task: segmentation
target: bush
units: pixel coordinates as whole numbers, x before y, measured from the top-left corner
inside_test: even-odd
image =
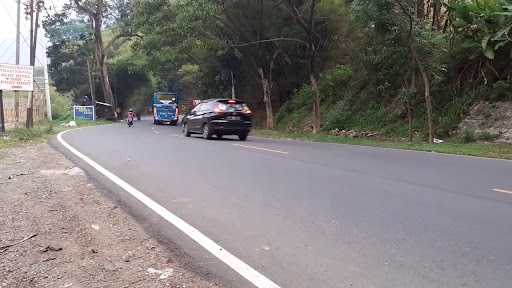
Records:
[[[459,124],[463,119],[467,111],[471,106],[473,102],[472,98],[468,96],[464,97],[453,97],[453,100],[436,108],[437,111],[435,115],[435,119],[437,119],[438,123],[436,131],[436,135],[440,137],[449,137],[451,133],[457,129]]]
[[[277,114],[276,117],[277,128],[285,130],[303,130],[307,122],[311,119],[312,103],[312,94],[309,85],[304,85],[301,89],[296,92],[294,96],[283,105]]]
[[[325,124],[324,129],[328,130],[339,129],[346,129],[352,126],[351,119],[353,115],[348,102],[346,98],[337,102],[327,114],[325,117]]]
[[[490,100],[495,102],[500,101],[508,101],[512,100],[512,81],[496,81],[498,82],[494,83],[491,91],[489,97]]]
[[[72,99],[70,95],[64,95],[57,92],[55,88],[51,87],[51,99],[52,113],[52,117],[54,120],[58,120],[62,121],[71,119]]]
[[[276,116],[276,122],[279,129],[302,131],[308,128],[308,123],[310,123],[312,111],[313,97],[310,86],[306,84],[300,90],[296,91],[294,96],[283,105]],[[352,76],[352,70],[348,67],[340,65],[323,73],[319,80],[319,90],[321,97],[321,106],[322,114],[328,113],[338,102],[351,96],[350,80]]]
[[[470,130],[467,129],[465,130],[464,131],[461,139],[462,143],[471,143],[476,142],[476,138],[474,132]]]
[[[487,132],[483,132],[478,135],[478,140],[482,141],[491,142],[495,140],[499,137],[499,135],[491,133],[486,131]]]
[[[37,127],[32,129],[21,128],[17,128],[10,131],[9,134],[13,139],[20,141],[28,141],[32,140],[36,138],[42,137],[45,131],[42,129]]]
[[[321,97],[321,101],[324,103],[328,103],[333,104],[337,101],[343,98],[350,94],[350,81],[352,77],[353,73],[351,69],[343,65],[339,65],[332,69],[328,70],[321,75],[319,82],[319,89]]]

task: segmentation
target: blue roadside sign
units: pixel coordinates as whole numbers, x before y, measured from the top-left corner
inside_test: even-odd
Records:
[[[74,120],[82,120],[95,121],[95,107],[93,106],[74,106],[73,109]]]

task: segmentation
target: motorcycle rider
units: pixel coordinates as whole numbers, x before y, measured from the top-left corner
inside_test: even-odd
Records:
[[[132,108],[130,108],[128,114],[127,119],[128,125],[132,126],[134,121],[135,115],[135,113],[134,113]]]

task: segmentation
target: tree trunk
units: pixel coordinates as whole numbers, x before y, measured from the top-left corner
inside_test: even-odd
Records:
[[[269,82],[265,77],[264,70],[260,67],[259,66],[258,71],[258,72],[260,76],[260,80],[262,85],[263,99],[265,105],[266,117],[266,129],[273,129],[274,127],[274,122],[273,111],[271,95],[272,92],[270,88]]]
[[[91,64],[88,56],[87,59],[87,63],[88,75],[88,79],[91,97],[91,101],[93,106],[96,106],[96,99],[95,94],[94,83],[91,68]]]
[[[320,132],[321,126],[321,122],[320,103],[320,93],[318,87],[318,83],[316,78],[315,75],[311,74],[310,73],[311,90],[312,88],[313,96],[313,133],[317,133]]]
[[[313,133],[317,133],[320,132],[321,126],[320,95],[318,88],[318,82],[316,76],[316,58],[318,54],[318,50],[324,40],[317,32],[316,34],[315,20],[316,7],[320,0],[312,0],[308,1],[297,1],[304,5],[304,10],[308,10],[303,13],[299,10],[294,1],[280,1],[283,3],[287,3],[287,7],[289,12],[299,24],[306,36],[304,42],[306,49],[307,73],[309,74],[311,87],[313,94],[313,100],[312,123]]]
[[[441,4],[440,0],[433,0],[433,4],[432,11],[433,9],[432,16],[432,30],[435,31],[439,31],[441,28],[441,20],[440,22],[441,16]]]
[[[309,10],[308,29],[308,35],[309,65],[309,69],[311,86],[313,94],[313,133],[319,133],[321,128],[321,123],[320,98],[320,94],[318,86],[318,82],[315,75],[316,69],[316,65],[317,47],[315,43],[315,20],[314,22],[315,16],[316,7],[318,0],[312,0],[310,4]]]
[[[412,143],[413,141],[413,121],[412,108],[410,103],[407,103],[407,112],[408,122],[408,126],[409,136],[408,134],[409,142]]]
[[[424,13],[425,7],[425,0],[417,0],[416,3],[416,15],[417,19],[421,19],[420,20],[424,19],[425,15],[425,11]]]
[[[413,122],[412,107],[411,103],[412,101],[411,97],[416,94],[416,71],[415,54],[415,50],[412,54],[411,60],[410,65],[411,63],[411,80],[409,90],[412,92],[408,95],[407,104],[407,112],[408,122],[409,138],[409,142],[413,142],[413,131],[412,126]],[[413,47],[415,46],[410,46]]]
[[[421,62],[417,59],[418,66],[420,71],[420,73],[423,79],[424,85],[425,100],[427,111],[427,116],[428,128],[429,138],[428,140],[430,144],[433,144],[434,134],[433,128],[432,111],[432,101],[430,91],[430,81],[428,76]]]
[[[94,23],[94,34],[95,44],[96,58],[98,66],[100,70],[100,80],[105,102],[111,105],[112,109],[112,114],[115,119],[117,119],[116,105],[115,104],[114,97],[112,92],[111,85],[109,80],[108,69],[106,62],[106,57],[104,51],[102,36],[102,16],[96,16],[91,19]]]

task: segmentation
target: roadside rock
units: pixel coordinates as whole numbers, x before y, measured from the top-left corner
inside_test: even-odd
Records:
[[[344,130],[336,129],[334,129],[330,131],[330,135],[342,137],[357,138],[371,138],[379,136],[379,133],[375,132],[367,131]]]
[[[463,121],[459,125],[458,133],[462,134],[465,131],[470,131],[478,137],[479,135],[486,134],[492,138],[496,138],[495,142],[512,143],[512,102],[498,102],[494,103],[484,102],[479,102],[472,107],[469,113]]]

